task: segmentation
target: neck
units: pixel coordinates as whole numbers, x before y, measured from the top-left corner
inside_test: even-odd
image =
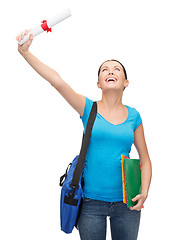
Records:
[[[102,92],[102,100],[100,102],[104,107],[104,109],[108,112],[110,112],[115,111],[119,109],[123,106],[122,101],[122,97],[123,93],[120,93],[120,94],[116,91],[115,93],[111,91],[108,91],[105,93]]]

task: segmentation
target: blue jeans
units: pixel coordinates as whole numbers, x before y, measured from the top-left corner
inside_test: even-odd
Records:
[[[127,205],[122,202],[106,202],[97,200],[93,200],[88,198],[84,198],[81,214],[79,218],[78,223],[79,232],[81,240],[106,240],[106,230],[107,216],[110,216],[110,225],[112,240],[136,240],[138,235],[141,211],[134,210],[130,210]]]

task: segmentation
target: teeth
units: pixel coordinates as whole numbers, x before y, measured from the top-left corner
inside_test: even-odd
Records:
[[[117,80],[113,78],[108,78],[106,81],[112,80],[115,81]]]

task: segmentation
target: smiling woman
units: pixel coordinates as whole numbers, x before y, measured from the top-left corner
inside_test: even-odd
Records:
[[[83,192],[83,207],[78,222],[79,233],[82,240],[106,240],[106,217],[110,216],[111,229],[112,239],[115,240],[119,239],[124,240],[130,239],[137,240],[141,212],[140,212],[147,197],[151,178],[151,164],[146,145],[141,117],[138,111],[133,107],[122,104],[122,98],[124,89],[129,85],[125,68],[118,60],[106,60],[100,67],[98,73],[98,79],[97,86],[102,89],[102,99],[97,102],[97,112],[89,145],[85,160],[83,172],[84,183]],[[75,92],[60,76],[57,72],[43,63],[28,50],[34,38],[30,34],[30,39],[22,45],[18,45],[18,51],[31,66],[34,70],[50,83],[79,114],[83,124],[84,130],[86,130],[87,123],[93,103],[91,99]],[[141,193],[133,199],[138,202],[132,209],[127,207],[123,202],[122,181],[121,158],[121,154],[128,157],[133,143],[134,143],[140,157],[141,163],[142,188]],[[26,30],[16,37],[17,40],[22,39],[30,32]]]
[[[102,63],[99,68],[98,73],[98,81],[99,83],[99,78],[100,72],[105,72],[109,70],[109,67],[105,65],[105,63],[109,62],[113,62],[112,61],[117,63],[114,67],[115,71],[119,71],[123,70],[124,76],[126,80],[127,78],[127,73],[125,68],[124,65],[117,60],[113,59],[109,60],[107,60]],[[114,77],[110,78],[109,77],[105,80],[107,81],[109,78],[109,82],[111,81],[115,81],[113,80],[117,81],[117,78],[116,77],[112,78]],[[125,86],[123,90],[125,90],[126,87]]]

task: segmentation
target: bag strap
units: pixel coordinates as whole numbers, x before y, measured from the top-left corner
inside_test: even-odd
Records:
[[[88,120],[86,129],[85,134],[83,134],[82,144],[79,156],[78,158],[76,167],[74,171],[72,181],[70,185],[71,186],[75,192],[75,188],[78,188],[79,186],[79,181],[83,168],[87,151],[89,144],[91,136],[93,125],[96,117],[97,111],[97,102],[93,102],[92,108],[90,113],[89,118]]]

